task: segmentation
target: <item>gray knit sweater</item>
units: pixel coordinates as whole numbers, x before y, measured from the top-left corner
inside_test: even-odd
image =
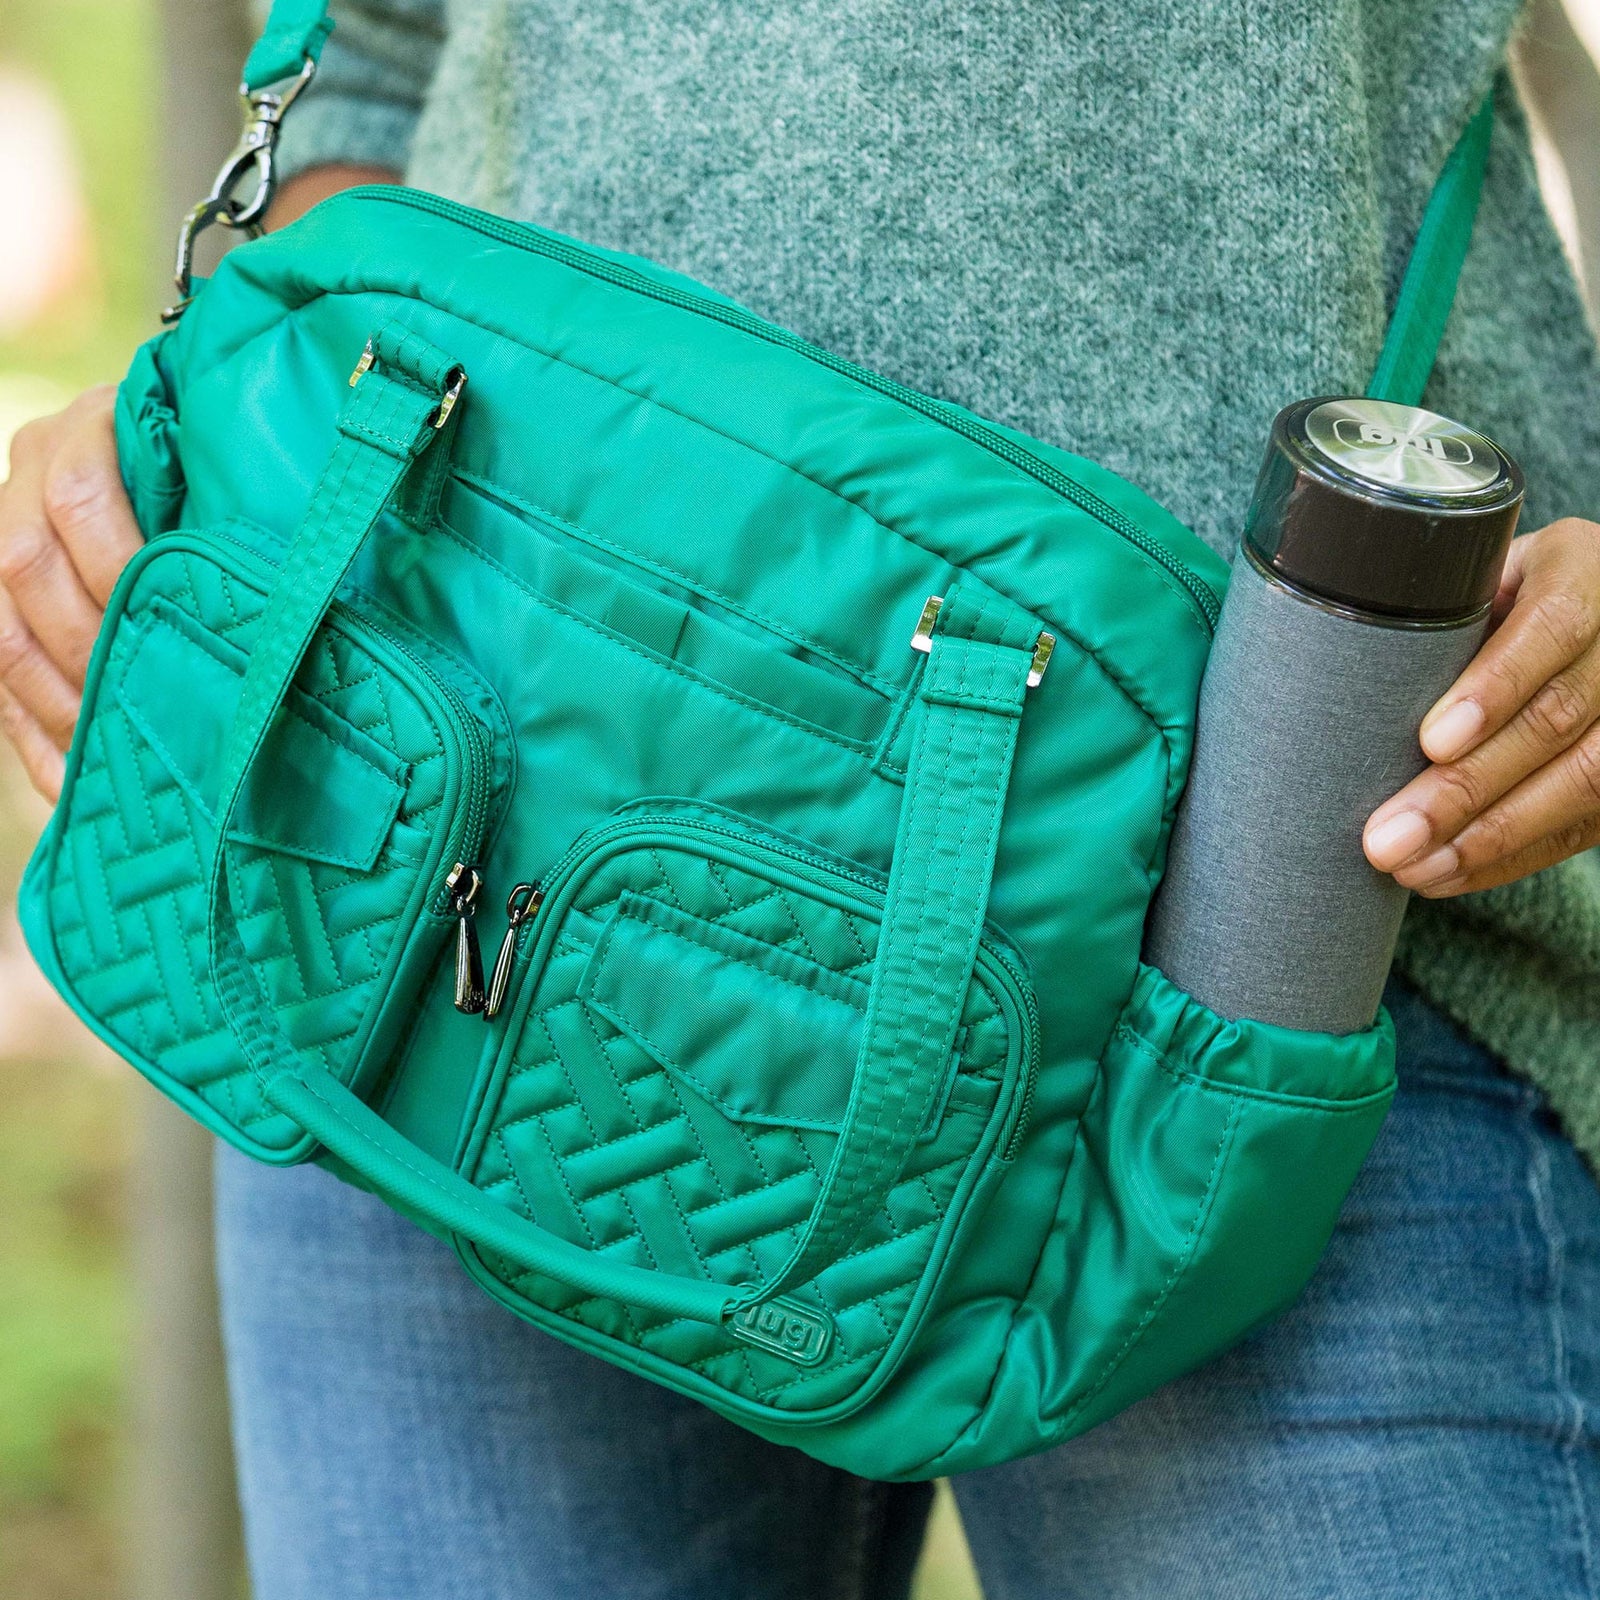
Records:
[[[1520,0],[450,0],[349,0],[314,89],[285,126],[289,169],[336,159],[387,162],[421,187],[672,265],[854,361],[1102,462],[1160,498],[1221,551],[1233,541],[1272,416],[1289,399],[1365,387],[1412,236],[1441,161],[1502,65]],[[1503,79],[1485,200],[1429,402],[1499,437],[1528,469],[1528,528],[1568,513],[1600,516],[1600,357],[1537,187],[1520,112]],[[1449,903],[1416,903],[1405,928],[1402,968],[1439,1004],[1544,1089],[1591,1160],[1600,1154],[1600,859],[1595,852],[1515,886]]]

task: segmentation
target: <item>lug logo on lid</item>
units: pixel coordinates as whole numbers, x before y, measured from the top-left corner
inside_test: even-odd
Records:
[[[1415,449],[1437,461],[1460,465],[1470,465],[1476,458],[1465,439],[1422,433],[1399,433],[1380,422],[1341,417],[1334,422],[1333,433],[1344,445],[1360,448],[1389,449],[1403,445]]]

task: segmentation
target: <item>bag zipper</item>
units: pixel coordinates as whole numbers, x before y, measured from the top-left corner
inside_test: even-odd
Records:
[[[360,186],[346,193],[422,210],[452,219],[484,235],[546,257],[624,289],[732,327],[801,356],[900,403],[1015,466],[1115,532],[1178,580],[1199,609],[1209,632],[1215,632],[1221,601],[1210,587],[1180,559],[1098,495],[993,427],[950,403],[933,398],[825,350],[737,306],[656,281],[577,242],[527,224],[510,222],[425,191],[388,186]]]
[[[522,928],[536,916],[545,896],[539,882],[518,882],[511,890],[506,903],[507,926],[499,948],[487,992],[483,1014],[486,1021],[492,1021],[498,1014],[508,993]]]
[[[465,804],[457,808],[441,859],[451,864],[440,891],[438,906],[456,920],[454,1003],[457,1010],[469,1015],[483,1013],[487,998],[480,941],[476,923],[483,883],[478,864],[487,824],[492,759],[487,732],[453,687],[399,636],[357,617],[362,626],[406,658],[431,686],[452,715],[448,719],[462,746]]]
[[[541,909],[564,888],[577,868],[606,843],[631,831],[670,828],[687,834],[727,839],[748,849],[770,852],[822,876],[847,880],[881,898],[884,892],[883,883],[840,862],[820,862],[803,850],[766,837],[755,839],[743,831],[697,818],[641,816],[624,816],[580,835],[542,877],[517,883],[506,900],[507,926],[499,948],[483,1014],[487,1022],[497,1017],[509,992],[514,966],[528,933],[535,929]],[[1036,997],[1018,956],[996,941],[983,937],[980,944],[1010,980],[1008,986],[1024,1011],[1024,1055],[1020,1088],[1009,1134],[998,1156],[1001,1161],[1013,1160],[1030,1120],[1039,1068],[1040,1021]]]

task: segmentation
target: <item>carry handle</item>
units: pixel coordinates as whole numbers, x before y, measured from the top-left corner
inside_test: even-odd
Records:
[[[906,784],[852,1094],[821,1190],[787,1260],[760,1282],[732,1287],[609,1261],[508,1211],[398,1133],[323,1067],[298,1055],[257,983],[235,922],[226,867],[226,836],[271,724],[356,554],[446,418],[464,380],[445,356],[416,336],[391,325],[370,342],[339,420],[339,438],[263,611],[225,747],[209,886],[209,953],[222,1011],[266,1098],[357,1171],[444,1228],[581,1292],[713,1323],[807,1281],[843,1254],[882,1206],[916,1144],[941,1082],[974,973],[1024,697],[1042,672],[1052,640],[1022,608],[969,584],[928,603],[912,644],[925,651]]]
[[[351,378],[352,390],[338,421],[339,436],[261,615],[236,714],[225,741],[209,885],[208,933],[211,967],[223,1016],[268,1101],[356,1171],[404,1200],[434,1223],[579,1289],[696,1320],[720,1321],[735,1293],[723,1286],[662,1275],[605,1259],[539,1228],[485,1198],[473,1186],[393,1129],[326,1069],[299,1054],[258,985],[236,925],[226,864],[227,834],[268,732],[349,567],[406,478],[459,414],[454,405],[465,379],[444,354],[394,324],[370,341]]]
[[[302,1061],[267,1078],[262,1086],[265,1097],[344,1163],[436,1225],[514,1263],[518,1268],[538,1272],[583,1293],[625,1303],[660,1314],[716,1324],[735,1311],[742,1292],[736,1287],[662,1273],[615,1260],[559,1237],[491,1200],[460,1175],[404,1137],[324,1068]]]

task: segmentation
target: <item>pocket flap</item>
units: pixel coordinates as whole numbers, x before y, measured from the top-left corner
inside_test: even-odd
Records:
[[[366,872],[372,868],[393,826],[404,793],[405,765],[313,699],[294,690],[269,733],[258,768],[271,782],[250,784],[242,798],[229,838],[284,853]],[[176,609],[158,602],[115,692],[128,718],[197,807],[213,821],[222,745],[239,701],[246,657],[223,641],[198,635]]]
[[[736,1120],[837,1132],[849,1099],[864,1019],[867,985],[726,927],[678,912],[651,898],[625,892],[590,959],[579,995],[674,1073]]]

